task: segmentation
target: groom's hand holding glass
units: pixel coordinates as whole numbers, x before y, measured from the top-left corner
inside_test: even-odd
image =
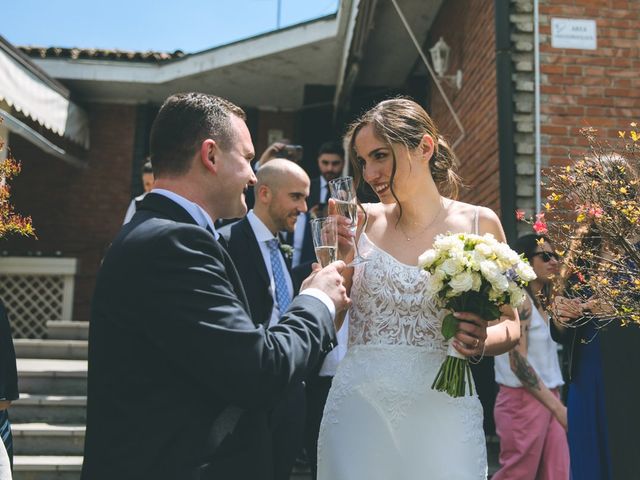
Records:
[[[302,283],[300,291],[311,288],[320,290],[327,294],[335,306],[336,310],[335,325],[337,331],[342,326],[343,316],[337,314],[346,310],[350,306],[351,301],[347,294],[342,273],[346,267],[344,261],[336,261],[323,268],[317,263],[312,264],[312,273]]]

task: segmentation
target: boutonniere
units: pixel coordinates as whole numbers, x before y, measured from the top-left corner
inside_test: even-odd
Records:
[[[293,248],[291,245],[284,243],[280,243],[280,249],[282,253],[287,260],[291,260],[293,255]]]

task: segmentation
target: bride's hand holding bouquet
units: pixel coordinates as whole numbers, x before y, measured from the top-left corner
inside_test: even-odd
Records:
[[[450,311],[442,321],[442,334],[449,343],[448,354],[433,383],[432,388],[446,392],[453,397],[465,396],[467,380],[469,383],[469,393],[473,394],[470,368],[466,355],[472,353],[486,337],[486,322],[500,318],[500,307],[507,305],[517,308],[526,297],[522,287],[535,278],[535,273],[526,260],[513,251],[507,244],[496,240],[492,234],[457,234],[439,235],[434,242],[434,247],[420,255],[419,266],[430,273],[428,294],[432,295],[439,307]],[[458,340],[452,340],[455,335]]]

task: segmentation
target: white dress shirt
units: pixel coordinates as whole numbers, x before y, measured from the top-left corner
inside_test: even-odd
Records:
[[[271,232],[253,210],[250,210],[247,215],[247,219],[256,237],[269,277],[270,282],[269,291],[274,303],[270,319],[269,326],[277,324],[282,314],[277,303],[277,298],[275,294],[275,284],[271,262],[271,254],[267,242],[275,238]],[[279,255],[279,260],[281,264],[282,270],[285,274],[289,298],[293,298],[293,284],[285,261],[282,255]]]
[[[189,213],[199,226],[206,229],[207,225],[208,225],[213,233],[216,240],[219,238],[219,234],[216,230],[213,222],[209,214],[199,205],[191,201],[172,191],[164,189],[154,188],[150,193],[156,193],[164,196],[179,204],[182,207]]]
[[[142,201],[147,193],[144,193],[132,199],[125,214],[124,221],[123,219],[123,224],[127,223],[131,220],[137,209],[136,204],[138,201]]]

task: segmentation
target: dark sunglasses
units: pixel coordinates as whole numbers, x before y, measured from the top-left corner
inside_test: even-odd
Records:
[[[545,263],[549,262],[552,258],[558,261],[560,260],[560,256],[556,253],[554,252],[550,252],[545,251],[541,252],[537,252],[532,255],[533,256],[531,257],[540,256],[543,262]]]

